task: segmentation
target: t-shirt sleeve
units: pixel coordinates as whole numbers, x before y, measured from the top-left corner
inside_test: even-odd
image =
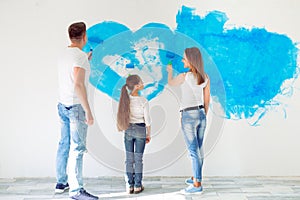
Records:
[[[86,70],[90,70],[89,69],[90,64],[89,64],[87,55],[83,52],[80,55],[79,54],[75,60],[74,67],[78,67],[82,68]]]
[[[144,108],[144,118],[146,126],[150,126],[151,125],[151,121],[149,109],[149,104],[147,100],[148,99],[145,99]]]
[[[204,84],[203,87],[206,87],[207,83],[208,83],[209,77],[206,73],[205,75],[205,80],[203,84]]]

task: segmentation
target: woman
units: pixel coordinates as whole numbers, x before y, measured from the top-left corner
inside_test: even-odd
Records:
[[[173,78],[173,70],[171,65],[168,65],[167,69],[168,73],[168,84],[172,86],[176,86],[180,85],[182,93],[181,102],[181,126],[184,137],[192,162],[193,176],[185,181],[189,186],[183,190],[180,191],[185,194],[192,194],[201,193],[203,189],[201,184],[202,180],[203,153],[202,149],[204,134],[206,126],[206,115],[208,111],[210,99],[210,83],[208,75],[204,71],[203,61],[201,53],[199,49],[195,47],[185,49],[184,55],[182,61],[184,63],[184,67],[190,70],[186,73],[182,73]]]
[[[134,193],[136,194],[141,192],[145,189],[142,184],[143,172],[143,155],[146,143],[150,142],[150,124],[149,105],[147,99],[143,97],[139,96],[139,91],[145,88],[141,79],[138,75],[130,75],[126,80],[126,84],[122,88],[119,104],[117,116],[117,126],[119,131],[125,131],[124,139],[126,154],[126,173],[125,177],[126,177],[127,192],[130,194]]]

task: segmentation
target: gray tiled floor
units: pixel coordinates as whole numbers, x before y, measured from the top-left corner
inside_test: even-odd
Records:
[[[187,186],[184,183],[185,177],[145,177],[144,180],[145,191],[143,193],[135,195],[129,195],[125,193],[125,183],[122,177],[100,177],[98,178],[85,178],[85,189],[91,193],[97,195],[102,199],[153,199],[158,200],[162,199],[179,200],[183,199],[190,200],[194,200],[199,199],[208,200],[300,200],[300,177],[206,177],[203,182],[204,192],[200,195],[192,195],[186,196],[179,194],[179,190]],[[0,179],[0,199],[11,200],[19,200],[56,199],[68,199],[68,194],[54,195],[55,178],[18,178],[16,179]]]

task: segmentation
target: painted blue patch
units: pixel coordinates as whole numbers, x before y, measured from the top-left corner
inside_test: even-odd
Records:
[[[239,28],[228,30],[224,30],[224,24],[227,19],[226,15],[217,11],[209,13],[205,18],[195,17],[191,8],[183,7],[176,17],[178,23],[177,30],[193,38],[203,46],[216,64],[222,77],[226,93],[226,99],[220,101],[226,112],[226,117],[237,119],[253,117],[259,109],[266,109],[272,99],[277,95],[282,93],[282,85],[285,80],[297,77],[297,49],[295,45],[287,36],[268,32],[264,29],[255,28],[251,30],[243,28]],[[212,95],[218,96],[217,90],[213,90]]]
[[[95,25],[91,27],[87,30],[88,40],[88,41],[87,45],[82,49],[87,52],[91,49],[95,49],[95,47],[102,43],[103,43],[103,41],[108,39],[115,35],[125,31],[127,31],[130,29],[125,26],[115,22],[107,21]]]
[[[105,26],[116,27],[122,27],[117,31],[108,28],[105,34],[107,38],[103,42],[99,42],[97,46],[93,48],[93,56],[91,62],[91,72],[90,81],[96,88],[105,93],[117,101],[119,98],[121,87],[124,83],[128,75],[134,73],[140,74],[145,83],[145,88],[142,93],[147,99],[151,100],[161,93],[167,83],[167,77],[166,66],[171,60],[174,66],[175,74],[187,71],[183,68],[182,55],[187,43],[194,46],[198,44],[193,40],[180,33],[175,33],[166,26],[162,24],[154,23],[147,24],[142,28],[133,32],[117,23],[111,22],[103,24],[101,23],[90,28],[94,30],[100,27],[101,31],[105,31]],[[88,31],[88,38],[103,38],[99,28],[99,35],[97,31]],[[88,42],[84,49],[87,53],[92,45],[93,47],[93,42],[88,39]],[[114,31],[108,34],[110,30]]]
[[[181,61],[183,52],[186,47],[196,46],[200,48],[204,58],[205,70],[209,75],[211,80],[211,95],[224,109],[226,118],[234,119],[251,118],[259,113],[258,119],[264,115],[273,98],[279,94],[284,95],[285,88],[282,88],[284,81],[298,76],[297,65],[297,54],[298,50],[293,42],[287,36],[275,33],[271,33],[262,28],[247,29],[243,28],[225,29],[224,25],[228,19],[224,12],[214,11],[202,18],[194,13],[194,9],[183,6],[176,16],[177,28],[173,32],[168,26],[158,23],[148,23],[134,33],[124,25],[114,22],[103,22],[91,27],[87,32],[89,40],[84,50],[94,49],[91,64],[92,71],[90,81],[94,86],[114,99],[118,101],[121,87],[129,73],[138,72],[147,81],[143,95],[150,100],[160,94],[167,83],[167,74],[165,68],[170,61],[178,73],[186,71]]]

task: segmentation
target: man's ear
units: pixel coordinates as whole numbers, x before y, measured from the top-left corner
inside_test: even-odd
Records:
[[[86,42],[87,42],[87,34],[85,32],[83,36],[83,41]]]

